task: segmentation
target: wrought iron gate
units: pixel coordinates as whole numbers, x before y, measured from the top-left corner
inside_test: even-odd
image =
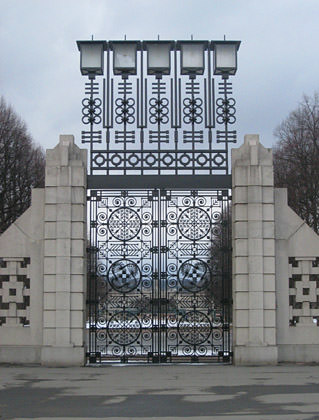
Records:
[[[89,239],[88,312],[87,321],[89,361],[114,360],[122,361],[143,360],[158,362],[178,360],[201,361],[231,361],[231,286],[230,201],[231,177],[229,165],[229,149],[231,143],[236,143],[237,134],[233,127],[236,121],[236,112],[230,77],[236,73],[239,41],[127,41],[77,41],[81,54],[81,72],[90,79],[85,83],[85,97],[82,102],[82,121],[85,127],[82,133],[82,143],[87,143],[89,148],[89,170],[87,178],[89,209]],[[222,77],[216,84],[213,74]],[[105,60],[105,76],[100,84],[99,78],[104,72]]]
[[[117,360],[123,362],[138,360],[157,362],[174,361],[231,361],[231,303],[230,236],[229,223],[230,201],[229,190],[203,191],[154,190],[91,190],[89,198],[90,224],[88,307],[89,361]]]

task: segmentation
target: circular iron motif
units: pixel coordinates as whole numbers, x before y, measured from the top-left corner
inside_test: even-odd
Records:
[[[208,215],[205,211],[198,207],[193,207],[187,209],[183,211],[179,217],[178,222],[178,226],[180,231],[182,235],[188,239],[193,240],[197,240],[203,238],[209,232],[210,228],[210,219]]]
[[[111,233],[116,239],[121,240],[130,240],[134,238],[139,232],[141,228],[141,223],[140,219],[138,215],[133,209],[127,208],[122,207],[114,211],[111,215],[108,222],[108,227]]]
[[[139,285],[141,278],[141,273],[139,268],[135,262],[125,259],[120,260],[112,264],[108,272],[108,280],[112,287],[116,290],[121,293],[128,293],[135,289]]]
[[[141,331],[141,325],[137,317],[133,314],[127,311],[123,311],[117,313],[110,318],[108,326],[108,333],[111,340],[115,343],[122,346],[126,346],[132,344],[137,340],[140,335]]]
[[[194,258],[184,262],[180,267],[178,271],[178,278],[179,282],[183,288],[191,292],[195,293],[200,291],[206,288],[210,279],[210,270],[207,264],[199,259]]]
[[[203,313],[195,310],[187,313],[180,319],[177,329],[179,334],[183,341],[189,344],[194,345],[198,345],[203,343],[208,340],[209,336],[210,336],[212,327],[209,318]]]

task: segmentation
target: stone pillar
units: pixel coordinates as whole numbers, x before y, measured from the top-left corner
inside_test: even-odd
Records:
[[[44,241],[44,286],[43,319],[43,345],[41,357],[42,364],[53,366],[83,365],[85,358],[84,333],[85,321],[86,261],[86,179],[87,151],[78,148],[74,143],[74,137],[70,135],[61,135],[59,143],[54,149],[47,150],[46,157],[45,202]]]
[[[233,325],[234,361],[236,365],[259,364],[277,364],[278,356],[276,341],[276,303],[275,280],[275,243],[274,220],[274,193],[273,174],[272,151],[263,147],[259,142],[259,135],[246,135],[244,143],[240,148],[232,150],[233,202],[232,206],[233,226]]]

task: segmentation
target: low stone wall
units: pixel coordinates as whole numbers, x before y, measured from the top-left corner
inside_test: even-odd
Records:
[[[32,194],[32,206],[10,226],[0,237],[0,362],[27,363],[40,363],[43,328],[43,244],[44,222],[44,189],[33,189]]]
[[[319,236],[287,205],[287,189],[274,189],[272,151],[263,147],[259,142],[259,135],[247,135],[243,145],[232,152],[233,194],[233,247],[234,357],[235,364],[275,364],[279,362],[319,362]]]
[[[83,365],[85,361],[85,335],[86,247],[86,150],[81,150],[75,145],[73,136],[60,136],[60,143],[53,149],[46,152],[46,174],[45,189],[33,189],[31,207],[0,236],[0,362],[13,363],[40,363],[54,366]]]
[[[279,354],[278,358],[279,362],[319,362],[319,236],[287,205],[287,189],[275,189],[276,249],[276,285],[277,307],[277,341]]]
[[[84,365],[86,346],[85,328],[87,212],[86,207],[86,150],[82,150],[75,145],[73,136],[61,136],[59,144],[47,152],[45,189],[33,189],[31,207],[0,236],[0,363],[40,363],[50,366]],[[233,295],[234,307],[233,326],[234,358],[235,364],[274,364],[278,362],[319,362],[319,237],[287,206],[287,190],[274,188],[272,152],[260,145],[258,135],[248,135],[240,148],[233,150],[232,160],[233,182]]]

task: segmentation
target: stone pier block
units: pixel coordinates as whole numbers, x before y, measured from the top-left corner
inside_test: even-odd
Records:
[[[240,148],[232,150],[233,196],[233,278],[234,324],[234,363],[239,364],[276,364],[278,359],[278,352],[276,344],[276,337],[273,333],[276,326],[276,294],[270,292],[274,286],[273,278],[268,277],[275,274],[275,251],[274,206],[273,167],[271,150],[265,148],[260,144],[258,135],[246,135],[244,144]],[[246,288],[243,288],[242,275],[247,276]]]
[[[45,220],[44,275],[44,287],[45,307],[44,316],[43,345],[41,359],[43,365],[54,366],[83,365],[85,353],[84,336],[85,321],[86,263],[86,169],[87,159],[86,150],[81,150],[75,145],[73,136],[60,136],[60,143],[53,149],[47,151],[46,164],[45,211]]]

